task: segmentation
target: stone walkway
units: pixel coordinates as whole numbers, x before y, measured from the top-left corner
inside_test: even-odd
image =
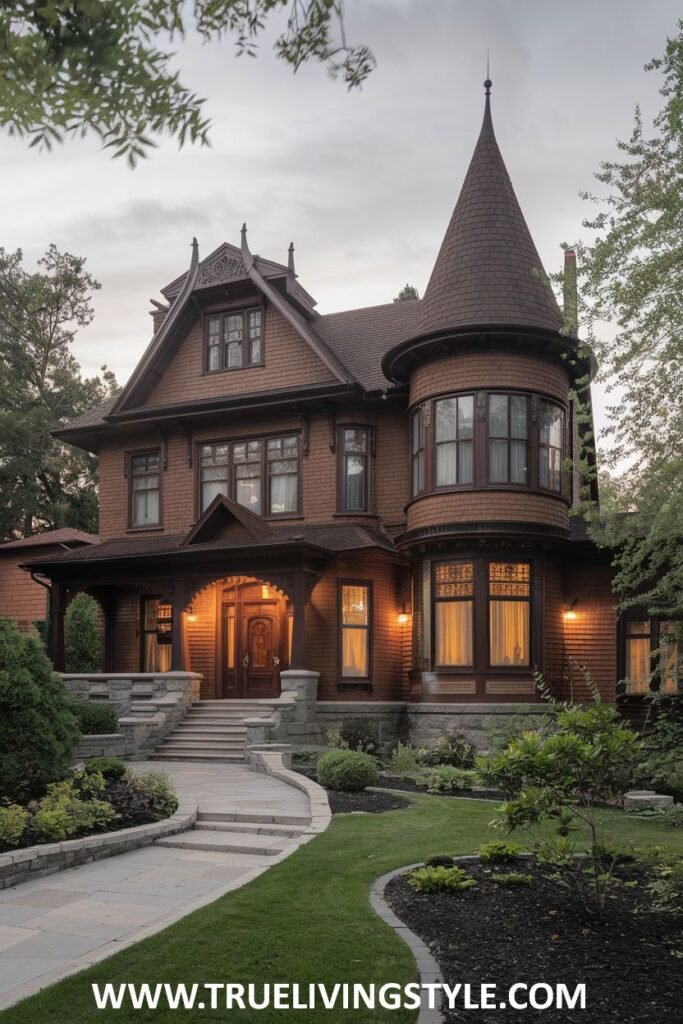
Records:
[[[0,1010],[65,976],[103,959],[252,880],[298,846],[302,839],[277,837],[278,849],[267,854],[165,847],[155,845],[91,863],[0,891]],[[203,815],[229,820],[234,815],[310,818],[310,801],[306,794],[278,780],[249,770],[245,765],[164,762],[162,769],[174,779],[181,804],[195,801]],[[138,762],[131,766],[139,771],[162,768],[158,762]]]

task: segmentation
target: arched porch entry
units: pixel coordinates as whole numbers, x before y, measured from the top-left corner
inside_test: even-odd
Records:
[[[217,579],[187,594],[184,614],[186,666],[204,674],[203,694],[219,699],[273,699],[280,695],[280,671],[291,666],[295,608],[288,594],[269,580],[243,575],[235,575]]]

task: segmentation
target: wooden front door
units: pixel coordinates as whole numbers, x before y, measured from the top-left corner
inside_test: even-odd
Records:
[[[219,696],[227,698],[273,698],[278,696],[280,691],[279,676],[282,655],[281,602],[278,598],[250,600],[249,587],[245,587],[244,592],[238,589],[225,594],[221,607],[219,656],[220,660],[219,684],[220,688]]]

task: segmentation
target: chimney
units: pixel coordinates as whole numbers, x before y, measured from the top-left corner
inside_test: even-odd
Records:
[[[569,336],[578,338],[578,300],[576,255],[574,249],[565,249],[564,256],[563,297],[564,329]]]

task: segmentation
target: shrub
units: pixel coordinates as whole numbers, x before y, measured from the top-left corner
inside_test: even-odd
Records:
[[[318,782],[327,788],[349,792],[357,792],[377,783],[379,776],[378,766],[374,758],[367,754],[357,751],[341,750],[326,752],[318,761]]]
[[[81,773],[89,780],[79,779],[77,775],[72,779],[50,784],[47,795],[37,803],[30,823],[31,829],[39,841],[62,841],[81,834],[106,830],[118,817],[115,810],[109,802],[94,797],[89,793],[83,798],[86,794],[79,790],[79,782],[101,789],[105,786],[103,778],[94,774]]]
[[[427,790],[431,793],[450,793],[472,788],[477,780],[477,774],[474,770],[461,769],[444,765],[431,771],[427,777]]]
[[[63,683],[52,667],[38,639],[20,632],[12,622],[0,616],[0,798],[19,803],[43,795],[48,784],[62,778],[68,773],[78,739],[78,730]]]
[[[635,771],[635,783],[639,786],[643,786],[674,797],[677,802],[683,802],[683,696],[671,696],[659,693],[651,695],[650,699],[655,725],[646,737],[642,749],[642,758]]]
[[[112,757],[92,757],[85,763],[85,771],[88,773],[99,773],[106,781],[119,779],[123,777],[127,770],[126,764],[118,758]]]
[[[500,886],[507,887],[530,885],[533,883],[533,876],[529,873],[523,873],[514,871],[503,873],[491,873],[491,881]]]
[[[350,717],[343,720],[339,733],[342,746],[346,749],[374,755],[379,751],[379,724],[377,719],[369,717]]]
[[[468,875],[464,870],[457,866],[448,867],[442,866],[418,868],[411,872],[408,881],[412,888],[420,892],[436,892],[465,890],[476,885],[476,881]]]
[[[665,823],[670,827],[675,828],[683,828],[683,805],[675,804],[667,809],[664,816]]]
[[[0,849],[18,846],[23,835],[29,816],[27,809],[14,804],[4,807],[0,807]]]
[[[128,828],[161,820],[170,816],[177,810],[178,802],[171,781],[164,773],[152,771],[136,775],[128,770],[123,778],[109,781],[106,786],[105,795],[118,814],[121,828]]]
[[[493,840],[483,844],[479,847],[478,854],[479,858],[485,863],[492,864],[504,864],[516,862],[523,851],[522,847],[514,843],[508,843],[504,841]]]
[[[100,703],[87,700],[71,702],[71,708],[77,720],[81,734],[89,735],[115,734],[118,730],[118,718],[113,707],[107,703]]]
[[[429,767],[444,765],[466,769],[474,766],[476,752],[474,746],[463,731],[454,730],[445,734],[439,739],[434,747],[421,749],[418,754],[418,761],[421,765]]]
[[[593,704],[571,706],[550,701],[550,707],[557,731],[546,737],[532,732],[512,741],[504,751],[478,760],[479,773],[484,782],[501,789],[510,799],[501,807],[498,823],[510,831],[520,828],[536,832],[535,848],[538,857],[553,865],[566,885],[571,885],[588,906],[602,915],[612,883],[614,860],[606,866],[601,852],[605,845],[599,836],[595,805],[623,795],[630,783],[638,747],[637,735],[623,728],[615,707],[594,699]],[[577,820],[588,827],[590,843],[587,859],[577,860],[575,846],[569,837]],[[558,839],[547,839],[537,833],[538,826],[547,819],[557,822]]]
[[[68,603],[64,621],[65,666],[67,673],[87,673],[101,671],[101,641],[98,623],[98,606],[95,600],[86,593],[79,593]]]
[[[425,866],[430,867],[450,867],[454,865],[454,860],[453,856],[447,855],[433,855],[425,860]]]
[[[418,771],[418,749],[410,744],[404,744],[399,740],[391,755],[388,767],[391,772],[398,775],[412,773]]]
[[[489,715],[483,721],[483,730],[489,741],[489,746],[492,753],[500,752],[513,740],[521,737],[528,732],[535,732],[545,736],[549,735],[554,729],[552,715],[526,715],[514,714],[512,715]]]

